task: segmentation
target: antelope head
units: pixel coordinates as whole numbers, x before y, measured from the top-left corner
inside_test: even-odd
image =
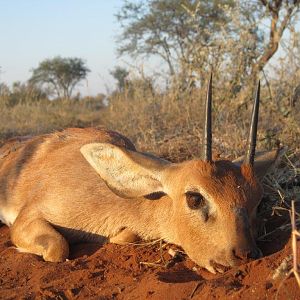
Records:
[[[213,273],[222,266],[232,266],[251,259],[259,258],[262,254],[255,242],[255,221],[256,209],[262,198],[263,190],[260,181],[269,167],[273,164],[278,155],[277,151],[266,152],[258,155],[255,160],[256,140],[260,93],[260,84],[258,84],[253,109],[245,159],[235,161],[221,160],[213,161],[212,155],[211,105],[212,99],[212,78],[210,78],[206,100],[203,147],[201,159],[197,159],[180,163],[174,164],[158,158],[105,143],[96,143],[85,145],[81,148],[81,152],[113,192],[123,198],[139,199],[132,202],[140,223],[140,229],[135,225],[129,226],[133,231],[142,232],[149,231],[156,232],[159,237],[181,246],[193,261]],[[150,202],[154,203],[152,207],[143,205]]]

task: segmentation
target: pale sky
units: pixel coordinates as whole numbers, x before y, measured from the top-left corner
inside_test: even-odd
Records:
[[[52,58],[58,55],[65,57],[78,57],[84,59],[91,71],[86,81],[82,82],[79,90],[84,95],[95,95],[99,93],[106,93],[114,89],[115,82],[109,73],[117,65],[127,66],[126,61],[136,66],[138,63],[125,58],[117,58],[116,49],[116,37],[122,31],[115,16],[122,6],[124,0],[0,0],[0,82],[4,82],[10,85],[16,81],[27,81],[31,76],[31,69],[37,67],[40,62],[47,58]],[[145,62],[147,70],[154,71],[161,67],[160,63],[152,59]],[[282,53],[280,50],[271,61],[275,61]],[[299,22],[296,27],[299,31]]]
[[[106,93],[106,85],[111,89],[114,85],[114,80],[109,74],[109,70],[122,63],[122,59],[117,60],[115,39],[120,31],[120,27],[114,15],[118,12],[123,2],[122,0],[0,0],[0,65],[1,69],[0,82],[11,84],[15,81],[25,81],[31,77],[31,69],[37,67],[42,60],[59,55],[63,57],[79,57],[85,59],[90,71],[87,82],[83,82],[80,89],[83,94],[96,94],[100,92]]]

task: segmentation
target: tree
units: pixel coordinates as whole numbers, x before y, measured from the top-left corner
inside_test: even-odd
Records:
[[[79,58],[63,58],[58,56],[52,59],[47,59],[41,62],[37,68],[33,69],[33,73],[30,82],[36,84],[43,86],[46,85],[50,89],[56,94],[58,98],[70,98],[75,87],[78,85],[81,80],[85,79],[87,75],[90,70],[86,66],[85,62]]]
[[[118,66],[117,66],[113,69],[115,70],[110,71],[110,73],[114,78],[117,82],[118,89],[119,91],[123,91],[126,85],[126,79],[129,74],[129,73],[125,68]]]
[[[234,6],[234,0],[217,1],[205,0],[200,1],[190,0],[151,0],[149,1],[141,1],[137,3],[134,1],[126,1],[117,16],[123,28],[123,31],[118,41],[119,45],[118,51],[120,55],[127,54],[134,56],[146,55],[144,56],[156,55],[163,59],[167,64],[169,69],[170,75],[174,75],[178,66],[185,62],[189,61],[190,57],[191,45],[206,45],[210,43],[213,37],[219,34],[223,23],[228,21],[222,7],[219,6],[219,1],[230,7]],[[193,15],[194,20],[192,25],[190,12],[195,12]]]
[[[300,6],[300,0],[295,0],[291,1],[287,0],[259,0],[265,11],[265,15],[270,21],[268,30],[269,38],[261,54],[258,58],[257,62],[255,62],[253,68],[254,72],[258,72],[262,70],[267,63],[278,50],[279,44],[284,32],[288,27],[293,25],[296,21],[296,16],[299,12]]]
[[[195,74],[201,80],[207,76],[207,72],[213,69],[221,77],[232,85],[232,90],[237,90],[248,80],[255,81],[259,72],[263,70],[268,62],[275,53],[285,30],[293,30],[299,10],[300,0],[241,0],[237,1],[221,0],[153,0],[136,2],[132,0],[125,3],[117,16],[122,25],[123,29],[118,41],[119,45],[118,49],[119,55],[128,54],[132,56],[149,57],[149,55],[159,56],[167,65],[171,76],[182,74],[180,81],[193,79]],[[190,86],[189,81],[185,86]]]

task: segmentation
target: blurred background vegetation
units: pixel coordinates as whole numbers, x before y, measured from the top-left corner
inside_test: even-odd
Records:
[[[299,155],[300,129],[300,43],[299,20],[300,0],[257,0],[253,1],[209,0],[157,0],[139,1],[127,0],[115,16],[123,29],[117,40],[117,49],[120,56],[147,61],[153,59],[161,61],[161,68],[149,76],[142,65],[127,67],[115,66],[111,73],[116,82],[116,88],[105,95],[85,96],[74,94],[74,88],[87,76],[89,69],[83,58],[63,57],[45,58],[32,72],[32,77],[26,82],[15,82],[11,87],[0,81],[0,141],[13,136],[44,133],[72,126],[103,126],[119,131],[133,140],[140,149],[151,151],[175,161],[198,156],[202,127],[202,102],[205,97],[206,84],[209,74],[213,71],[213,120],[214,124],[213,147],[216,152],[229,158],[242,154],[249,124],[252,96],[258,79],[262,80],[262,92],[258,147],[264,149],[273,148],[279,141],[288,147],[294,158]],[[278,51],[280,45],[280,53],[277,59],[270,65],[270,60]]]

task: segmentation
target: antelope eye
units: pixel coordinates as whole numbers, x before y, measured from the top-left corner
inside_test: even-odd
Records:
[[[187,192],[186,195],[186,200],[189,208],[192,209],[198,209],[203,207],[204,205],[205,207],[205,199],[200,193],[192,192]]]

